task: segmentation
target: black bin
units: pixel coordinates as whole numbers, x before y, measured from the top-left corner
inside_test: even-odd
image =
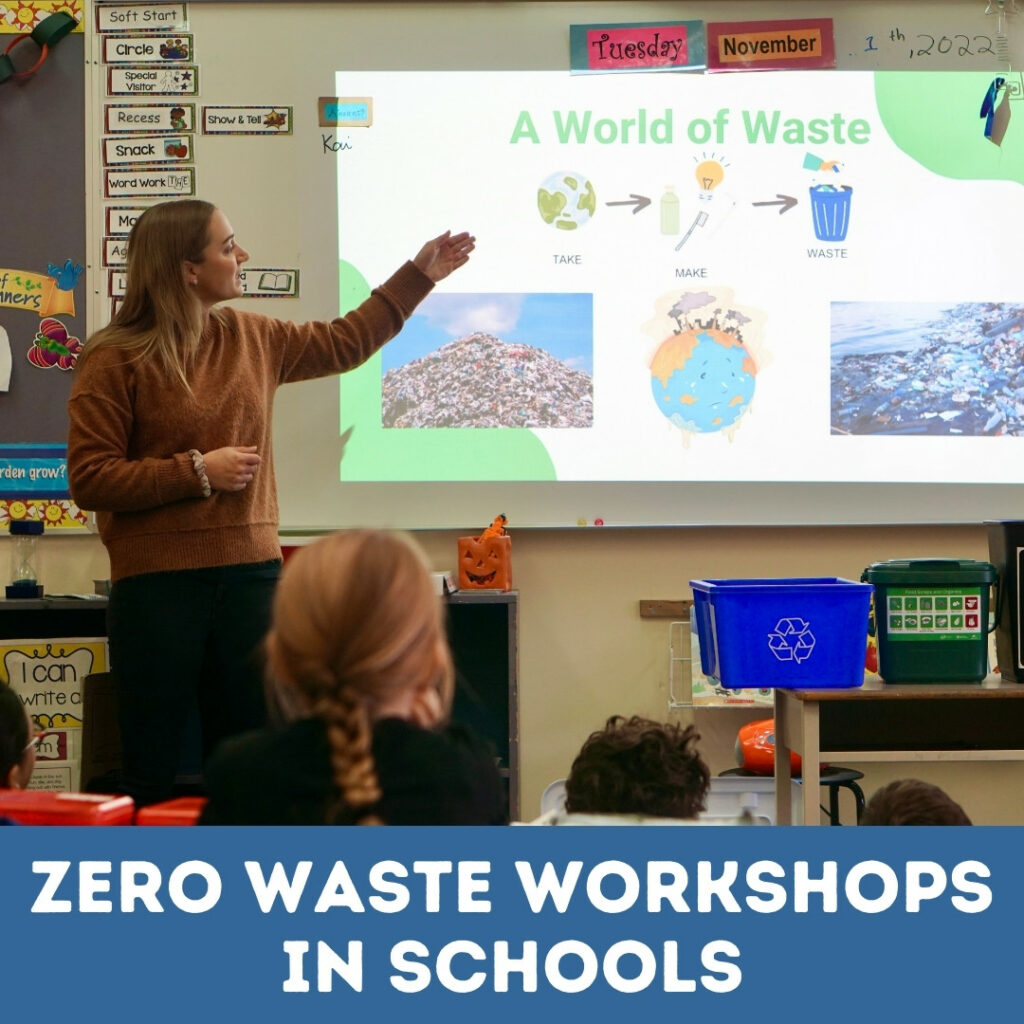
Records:
[[[1018,683],[1024,682],[1024,595],[1021,590],[1024,585],[1024,521],[1014,520],[987,521],[989,556],[999,575],[999,591],[996,603],[997,622],[996,631],[996,651],[999,670],[1003,680]]]

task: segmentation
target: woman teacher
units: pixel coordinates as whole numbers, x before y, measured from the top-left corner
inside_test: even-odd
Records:
[[[111,666],[117,684],[123,765],[121,788],[142,805],[170,797],[191,712],[198,701],[205,754],[226,736],[260,726],[266,720],[260,646],[269,624],[272,597],[281,562],[271,440],[271,412],[276,388],[281,384],[344,372],[362,364],[393,336],[432,287],[467,261],[476,241],[468,233],[435,237],[352,312],[330,321],[296,324],[219,305],[243,295],[241,268],[248,258],[223,211],[200,200],[178,200],[149,207],[138,219],[128,239],[126,295],[111,323],[89,337],[76,367],[69,406],[68,472],[71,495],[79,506],[96,512],[99,531],[110,558],[111,589],[108,619]]]

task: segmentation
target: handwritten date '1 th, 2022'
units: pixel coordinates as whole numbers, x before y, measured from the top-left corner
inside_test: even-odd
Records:
[[[864,53],[880,53],[883,47],[888,48],[888,44],[901,45],[907,44],[907,56],[908,60],[944,57],[967,59],[982,55],[997,56],[991,36],[978,34],[956,33],[951,36],[944,34],[938,36],[928,33],[913,33],[909,36],[895,26],[886,34],[865,36]]]

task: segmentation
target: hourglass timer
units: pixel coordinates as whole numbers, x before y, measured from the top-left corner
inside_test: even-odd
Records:
[[[12,520],[9,526],[11,537],[11,582],[6,588],[6,598],[42,598],[44,589],[37,581],[37,539],[43,532],[43,522],[36,520]]]

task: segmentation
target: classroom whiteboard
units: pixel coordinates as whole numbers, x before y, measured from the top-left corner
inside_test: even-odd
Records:
[[[244,300],[241,306],[289,319],[322,318],[350,304],[441,228],[469,228],[479,236],[472,264],[442,284],[404,336],[356,374],[281,389],[275,410],[275,453],[283,529],[301,531],[358,524],[473,529],[502,511],[518,526],[940,522],[1018,517],[1021,507],[1015,380],[1008,377],[1020,288],[1013,261],[1021,222],[1021,140],[1011,126],[1001,148],[982,138],[976,110],[991,79],[1014,59],[1013,20],[1003,40],[979,3],[792,3],[790,16],[834,18],[838,71],[781,74],[568,76],[569,24],[680,19],[678,4],[192,3],[186,5],[200,83],[195,107],[290,109],[294,128],[285,136],[195,133],[196,192],[223,206],[257,267],[298,270],[298,296]],[[502,372],[519,408],[495,409],[498,419],[452,420],[450,409],[407,426],[428,392],[459,388],[464,411],[488,390],[497,340]],[[559,201],[549,176],[577,171],[593,184],[593,221],[559,233],[537,208],[540,188]],[[704,395],[672,375],[692,356],[710,352],[739,383],[727,397],[743,414],[718,427]],[[951,338],[970,328],[1003,349],[1000,404],[980,401],[981,371],[961,364]],[[371,97],[374,123],[364,128],[322,126],[320,97]],[[686,18],[737,20],[778,16],[778,6],[752,2],[688,7]],[[845,232],[810,194],[819,185],[850,201]],[[692,172],[708,159],[725,173],[707,208]],[[96,84],[93,134],[99,144],[108,98]],[[399,372],[461,360],[457,377]],[[584,336],[553,340],[550,325],[582,324]],[[915,325],[921,337],[910,359],[893,356]],[[951,381],[941,401],[928,390],[943,373]],[[569,413],[551,397],[556,387],[570,393]],[[627,201],[638,193],[650,201],[634,213]],[[780,213],[780,193],[799,201]],[[437,333],[456,320],[462,333]],[[523,428],[510,416],[537,417]]]

